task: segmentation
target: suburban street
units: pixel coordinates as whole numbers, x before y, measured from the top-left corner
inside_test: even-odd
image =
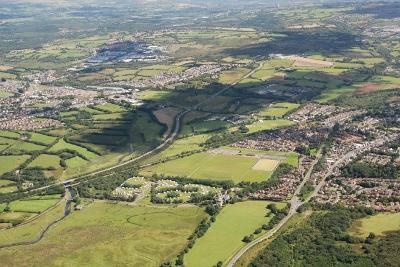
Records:
[[[312,171],[315,165],[319,160],[322,156],[322,148],[321,148],[305,176],[303,180],[298,187],[289,202],[291,206],[288,215],[284,218],[272,229],[265,234],[261,236],[253,241],[249,243],[237,252],[229,261],[227,265],[229,267],[233,267],[238,260],[240,259],[243,254],[256,245],[270,238],[278,231],[295,215],[298,208],[305,203],[309,201],[312,198],[310,197],[303,202],[299,199],[298,195],[306,182],[308,181],[312,173]],[[318,187],[316,187],[312,195],[317,194],[322,185]],[[326,176],[323,180],[331,174],[331,169]],[[333,170],[336,165],[332,166],[332,170]],[[343,160],[342,157],[338,162]]]

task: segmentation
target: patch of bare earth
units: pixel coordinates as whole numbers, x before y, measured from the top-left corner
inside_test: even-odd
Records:
[[[298,67],[311,67],[322,68],[331,67],[335,64],[332,62],[326,61],[308,58],[297,56],[287,56],[286,58],[294,61],[294,62],[293,66]]]
[[[153,112],[154,115],[160,123],[165,124],[167,127],[167,129],[165,133],[164,132],[164,136],[168,136],[171,132],[174,125],[175,118],[180,111],[180,109],[173,107],[166,107],[168,108],[164,108],[154,111]]]

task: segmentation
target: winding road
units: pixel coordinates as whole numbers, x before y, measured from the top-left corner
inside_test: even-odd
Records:
[[[302,202],[297,195],[299,194],[304,185],[309,179],[311,177],[312,171],[314,167],[322,156],[322,147],[316,156],[316,157],[310,167],[303,180],[299,185],[293,195],[293,196],[289,202],[291,204],[290,209],[287,215],[273,228],[265,234],[261,236],[253,241],[249,243],[241,249],[231,258],[226,266],[229,267],[233,267],[238,260],[250,249],[256,245],[270,238],[278,231],[295,215],[298,208],[303,204],[310,200],[308,199]]]
[[[258,67],[254,69],[233,83],[228,85],[222,89],[215,93],[209,96],[209,97],[190,108],[187,108],[181,112],[176,115],[174,125],[174,129],[164,141],[159,145],[155,148],[139,156],[129,160],[123,162],[108,168],[102,169],[88,174],[73,178],[67,180],[42,187],[31,190],[32,191],[39,191],[51,187],[55,185],[63,185],[67,186],[73,183],[75,185],[79,184],[82,179],[86,178],[100,174],[104,172],[111,171],[116,169],[139,161],[161,150],[166,148],[174,142],[178,135],[180,131],[181,127],[181,121],[184,116],[188,113],[199,109],[203,105],[217,96],[222,94],[236,85],[245,79],[249,77],[262,68],[262,63],[260,63]]]

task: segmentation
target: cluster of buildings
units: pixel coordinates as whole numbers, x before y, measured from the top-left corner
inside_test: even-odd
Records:
[[[368,178],[362,178],[344,177],[340,169],[352,162],[356,159],[372,165],[385,165],[392,161],[392,157],[384,154],[377,154],[370,151],[378,151],[395,153],[397,151],[386,146],[394,141],[399,140],[400,134],[396,133],[390,134],[385,134],[381,133],[381,135],[372,140],[365,140],[361,142],[353,143],[344,143],[337,140],[329,151],[324,159],[323,166],[318,172],[313,173],[310,180],[316,185],[320,184],[321,188],[313,200],[319,203],[341,203],[350,206],[357,206],[359,205],[373,208],[379,211],[400,211],[400,183],[395,179],[384,179],[380,177]],[[329,176],[328,182],[324,180]]]
[[[121,86],[127,86],[135,88],[160,88],[169,85],[192,80],[198,78],[198,77],[207,75],[217,77],[222,71],[230,69],[239,66],[238,64],[225,64],[221,65],[211,64],[206,64],[198,66],[192,67],[182,72],[172,72],[166,71],[148,79],[126,82],[120,82],[114,83]]]
[[[15,130],[17,131],[22,130],[33,130],[51,128],[55,128],[62,127],[63,123],[57,120],[45,118],[37,118],[26,116],[27,117],[15,118],[17,119],[4,120],[0,120],[0,129]]]
[[[303,178],[302,174],[298,170],[294,169],[292,171],[280,177],[280,183],[277,185],[270,188],[258,190],[255,192],[249,194],[249,198],[258,200],[262,200],[281,201],[289,199],[295,192],[297,188],[301,182]]]
[[[95,55],[87,59],[86,58],[86,63],[93,64],[98,64],[106,62],[123,62],[128,63],[134,61],[150,62],[163,60],[167,58],[167,57],[164,53],[165,48],[157,46],[148,44],[143,41],[139,40],[133,40],[121,41],[113,41],[100,48],[95,51]]]
[[[233,146],[241,148],[255,149],[262,150],[271,150],[285,152],[295,151],[300,145],[308,146],[311,144],[319,144],[326,138],[328,133],[326,129],[322,128],[306,127],[301,127],[296,126],[292,127],[259,134],[255,136],[236,142]]]
[[[31,74],[25,76],[26,79],[31,82],[40,84],[44,84],[53,82],[60,78],[54,70],[47,70],[49,71],[44,71]]]
[[[341,203],[350,206],[358,206],[360,205],[372,208],[378,211],[400,211],[400,181],[391,179],[369,178],[358,178],[354,179],[343,177],[336,177],[335,179],[329,180],[315,199],[318,203]]]
[[[343,108],[338,107],[329,105],[323,105],[315,103],[309,103],[297,110],[288,117],[289,119],[299,123],[309,122],[315,120],[322,120],[324,118],[332,116],[334,114],[339,114],[343,113]]]

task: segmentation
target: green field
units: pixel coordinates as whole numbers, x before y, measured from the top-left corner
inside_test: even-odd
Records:
[[[0,136],[3,137],[18,138],[20,138],[20,134],[15,132],[3,130],[0,130]]]
[[[53,209],[48,212],[44,213],[34,220],[30,222],[15,228],[11,228],[0,232],[0,245],[11,244],[9,243],[17,242],[33,240],[35,238],[39,236],[40,231],[44,230],[48,224],[62,217],[64,213],[65,201],[63,201]],[[30,213],[21,213],[31,216],[33,215]]]
[[[1,175],[7,172],[11,171],[15,169],[28,159],[31,157],[27,155],[15,156],[9,155],[11,156],[0,156],[0,175]]]
[[[9,204],[10,209],[15,212],[39,213],[47,209],[57,203],[59,199],[59,196],[53,197],[54,198],[34,199],[26,199],[14,201],[10,203]]]
[[[292,121],[283,119],[278,119],[274,120],[263,120],[257,121],[249,125],[247,125],[248,130],[249,128],[249,133],[253,133],[255,132],[273,129],[277,128],[290,126],[294,124]]]
[[[6,98],[11,96],[14,95],[6,91],[0,90],[0,98]]]
[[[391,231],[395,231],[400,230],[400,213],[379,213],[379,214],[360,219],[356,221],[350,229],[350,233],[362,237],[367,237],[371,232],[377,235],[382,235],[386,232]]]
[[[28,166],[29,167],[33,167],[31,168],[37,167],[45,169],[52,168],[56,168],[56,169],[60,167],[60,157],[56,155],[42,154],[41,154],[31,162]]]
[[[16,152],[23,151],[29,151],[27,152],[36,151],[40,151],[45,149],[47,147],[40,145],[39,145],[32,143],[21,141],[17,141],[7,150],[10,151],[18,151]]]
[[[69,149],[75,151],[80,154],[89,159],[94,159],[98,157],[98,155],[90,151],[83,147],[68,143],[63,140],[65,139],[61,139],[53,146],[48,150],[51,152],[58,152],[65,149]]]
[[[220,75],[219,82],[223,84],[231,84],[237,81],[251,71],[248,69],[243,68],[239,68],[239,69],[227,71],[224,72]]]
[[[213,266],[219,261],[226,262],[232,256],[234,252],[241,248],[245,244],[241,241],[244,236],[252,234],[254,230],[260,227],[271,219],[270,217],[266,218],[266,207],[269,202],[263,201],[247,201],[243,202],[239,202],[235,204],[226,206],[217,217],[216,222],[212,224],[204,236],[198,239],[193,247],[185,257],[185,265],[189,267],[204,266]],[[277,205],[280,207],[284,205]]]
[[[44,144],[44,145],[48,145],[56,141],[57,138],[55,137],[50,136],[38,133],[32,132],[30,132],[29,135],[30,135],[30,139],[28,140],[32,141]]]
[[[77,156],[66,160],[65,161],[68,168],[74,168],[79,167],[84,165],[89,162],[78,156]]]
[[[14,181],[6,180],[0,180],[0,187],[7,186],[15,184],[15,183]]]
[[[178,159],[159,164],[151,167],[146,168],[142,171],[142,175],[161,174],[172,176],[187,176],[193,178],[202,179],[231,180],[237,183],[243,181],[249,181],[256,182],[265,181],[273,173],[266,171],[260,171],[252,170],[252,167],[257,163],[258,159],[254,157],[247,157],[236,155],[226,155],[206,153],[200,153]]]
[[[118,105],[110,103],[106,103],[106,104],[95,106],[95,108],[100,110],[103,111],[107,112],[114,113],[126,112],[127,110],[124,108]]]
[[[2,212],[4,213],[0,213],[0,222],[9,223],[10,223],[13,225],[17,225],[28,219],[33,216],[33,214],[26,212]],[[1,232],[2,235],[5,232]]]
[[[289,112],[299,107],[299,104],[285,102],[281,102],[279,103],[275,103],[273,104],[269,107],[259,112],[258,115],[262,116],[271,117],[282,117]]]
[[[316,99],[316,101],[323,104],[335,99],[342,95],[346,94],[350,94],[354,92],[357,89],[355,88],[349,87],[351,88],[344,88],[336,89],[325,91],[319,96]]]
[[[2,266],[151,266],[158,267],[161,263],[171,260],[185,247],[188,236],[193,232],[197,225],[205,216],[204,212],[198,207],[175,208],[167,207],[134,207],[125,205],[109,204],[102,202],[92,203],[81,211],[75,212],[54,227],[42,241],[33,245],[25,246],[23,250],[19,247],[4,249],[0,250],[0,256],[2,260]],[[43,257],[43,251],[46,251],[46,257]]]

